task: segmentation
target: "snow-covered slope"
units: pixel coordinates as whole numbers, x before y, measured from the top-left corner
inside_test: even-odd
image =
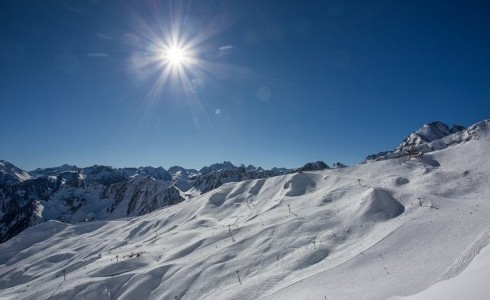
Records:
[[[225,184],[214,190],[178,204],[138,217],[73,225],[52,221],[31,227],[0,246],[0,298],[37,299],[246,299],[388,299],[392,297],[417,293],[446,278],[456,277],[487,242],[490,208],[490,157],[489,122],[486,121],[437,141],[447,146],[416,157],[410,156],[370,162],[354,167],[290,174],[282,176]]]
[[[487,246],[468,266],[459,276],[443,281],[437,283],[428,289],[415,295],[406,297],[397,297],[392,299],[403,300],[431,300],[435,299],[454,300],[466,299],[477,300],[488,300],[490,293],[490,286],[488,283],[490,276],[490,246]]]

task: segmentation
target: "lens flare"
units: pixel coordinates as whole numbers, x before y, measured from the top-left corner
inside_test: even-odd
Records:
[[[171,1],[172,5],[168,7],[153,8],[151,16],[143,16],[134,12],[133,17],[132,30],[123,37],[125,43],[129,46],[130,52],[129,70],[139,81],[135,84],[140,84],[145,90],[146,96],[141,102],[140,109],[134,112],[148,123],[153,119],[158,117],[163,108],[170,104],[185,105],[194,123],[198,126],[199,119],[206,115],[209,110],[204,109],[206,102],[209,98],[209,89],[218,90],[229,85],[240,86],[256,89],[256,82],[265,82],[260,85],[272,86],[271,81],[276,81],[276,77],[260,73],[248,67],[234,63],[235,56],[240,54],[229,42],[220,44],[215,37],[238,20],[230,10],[228,5],[223,5],[218,12],[213,10],[212,17],[201,13],[209,7],[203,2],[194,2],[188,5]],[[264,95],[270,98],[269,94]]]

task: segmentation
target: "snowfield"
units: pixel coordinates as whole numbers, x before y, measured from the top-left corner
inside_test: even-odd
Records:
[[[489,121],[478,123],[474,134],[442,149],[414,157],[409,156],[369,162],[354,167],[297,173],[268,178],[225,184],[215,190],[143,216],[110,221],[98,221],[72,225],[52,220],[29,228],[0,246],[0,299],[326,299],[330,300],[345,299],[488,299],[490,271],[490,184],[490,152]]]

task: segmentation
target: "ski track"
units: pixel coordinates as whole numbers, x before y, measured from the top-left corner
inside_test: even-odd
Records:
[[[484,248],[490,244],[490,226],[486,228],[486,229],[466,251],[462,254],[460,258],[455,261],[447,270],[444,274],[443,273],[437,281],[446,280],[452,278],[456,276],[462,272],[473,260],[480,252]]]

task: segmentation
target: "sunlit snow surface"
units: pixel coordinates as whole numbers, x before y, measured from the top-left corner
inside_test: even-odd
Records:
[[[291,174],[277,177],[227,184],[201,196],[138,218],[71,225],[52,221],[32,227],[0,246],[0,298],[15,299],[297,299],[388,299],[392,297],[415,294],[434,285],[431,290],[475,272],[465,268],[488,243],[490,219],[490,142],[485,128],[478,138],[415,158],[402,158],[372,162],[350,168]],[[488,254],[482,258],[488,264]]]
[[[490,286],[488,281],[490,277],[490,247],[486,247],[470,264],[459,276],[438,283],[426,290],[418,294],[404,298],[394,298],[392,299],[405,300],[430,300],[434,299],[455,300],[463,299],[480,300],[488,300],[490,293]]]

